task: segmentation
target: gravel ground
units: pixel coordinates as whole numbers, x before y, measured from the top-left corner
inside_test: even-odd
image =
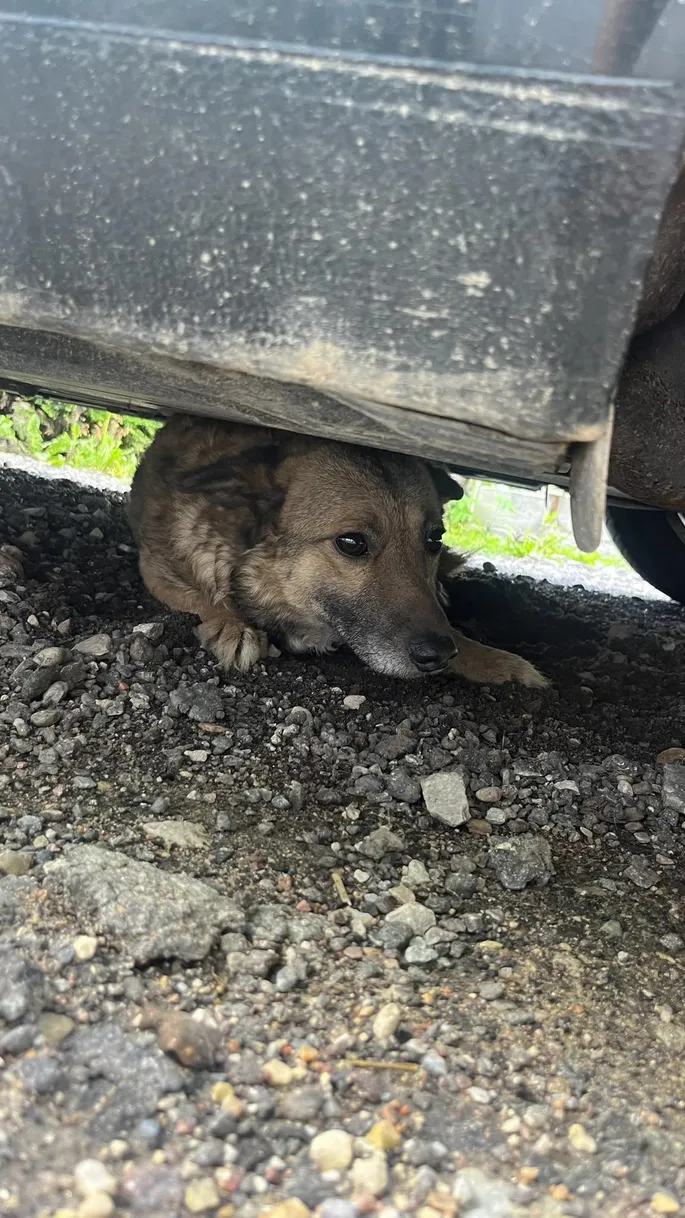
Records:
[[[321,662],[276,657],[243,678],[222,677],[196,643],[190,620],[164,613],[140,586],[120,496],[5,469],[0,492],[0,538],[22,550],[24,575],[5,558],[0,600],[0,1212],[22,1218],[211,1215],[221,1218],[355,1218],[368,1213],[384,1218],[542,1218],[674,1214],[685,1209],[683,855],[685,618],[671,602],[619,598],[482,573],[463,578],[453,589],[454,619],[484,640],[519,649],[553,678],[549,692],[477,688],[445,678],[405,684],[376,676],[345,655]]]

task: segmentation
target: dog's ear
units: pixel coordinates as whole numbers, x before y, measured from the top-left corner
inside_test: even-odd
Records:
[[[242,509],[241,537],[245,548],[251,548],[263,539],[275,522],[284,502],[284,489],[278,485],[276,474],[283,454],[278,444],[269,444],[254,447],[236,455],[225,455],[206,465],[173,476],[173,488],[183,493],[207,495],[218,505],[229,510]]]
[[[455,500],[460,500],[463,496],[463,489],[461,486],[451,474],[447,467],[429,464],[428,468],[436,490],[442,504]]]
[[[250,495],[249,469],[257,466],[276,467],[280,454],[280,450],[278,444],[268,444],[249,449],[236,455],[225,455],[206,465],[174,474],[173,483],[176,490],[188,493],[211,494],[220,493],[222,500],[233,495],[242,499]]]

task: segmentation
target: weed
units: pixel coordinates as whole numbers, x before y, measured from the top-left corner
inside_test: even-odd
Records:
[[[3,399],[0,405],[0,448],[45,461],[54,466],[68,466],[130,480],[142,456],[159,426],[157,422],[93,409],[42,397],[29,400],[2,395]]]

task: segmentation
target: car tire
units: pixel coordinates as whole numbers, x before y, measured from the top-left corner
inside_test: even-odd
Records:
[[[619,551],[635,571],[648,583],[676,601],[685,603],[685,519],[676,513],[628,508],[610,507],[607,512],[607,524],[609,532]]]

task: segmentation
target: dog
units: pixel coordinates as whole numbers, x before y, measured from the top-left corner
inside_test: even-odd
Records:
[[[416,458],[268,428],[177,415],[159,431],[134,475],[128,513],[138,547],[141,576],[149,591],[168,607],[200,616],[199,639],[224,668],[245,671],[267,655],[271,639],[290,652],[326,652],[345,644],[376,672],[401,679],[448,671],[488,685],[512,681],[542,687],[546,679],[523,658],[479,644],[451,628],[440,599],[441,581],[461,564],[443,545],[442,504],[458,490],[448,474]]]

